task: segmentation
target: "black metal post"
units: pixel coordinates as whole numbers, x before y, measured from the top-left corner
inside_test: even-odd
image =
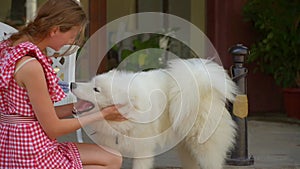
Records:
[[[235,146],[233,150],[230,154],[230,158],[226,160],[227,164],[229,165],[244,166],[249,165],[253,165],[254,163],[254,159],[252,155],[249,158],[248,153],[248,147],[247,126],[247,117],[239,116],[231,112],[233,118],[237,125],[237,131],[236,142]],[[247,56],[248,52],[248,48],[242,45],[242,44],[239,44],[235,45],[229,49],[229,53],[232,55],[234,64],[231,70],[232,78],[236,83],[240,89],[241,93],[242,94],[246,95],[247,93],[247,84],[246,82],[247,68],[244,67],[245,57]],[[232,112],[233,107],[231,106],[230,108]]]

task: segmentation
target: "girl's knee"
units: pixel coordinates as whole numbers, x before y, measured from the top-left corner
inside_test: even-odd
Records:
[[[113,154],[109,163],[109,166],[112,166],[110,167],[116,169],[114,168],[119,169],[120,169],[122,165],[123,161],[123,157],[120,155],[118,155],[114,154],[114,156]]]
[[[109,163],[110,166],[116,166],[112,168],[120,168],[122,164],[123,160],[123,158],[120,152],[117,151],[113,149],[106,147],[102,146],[101,148],[103,148],[103,149],[111,154],[109,160],[110,158]]]

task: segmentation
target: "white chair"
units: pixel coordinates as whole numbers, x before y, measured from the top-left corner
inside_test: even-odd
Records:
[[[66,83],[74,82],[75,80],[75,71],[76,55],[77,51],[80,47],[76,45],[65,45],[59,50],[61,51],[55,51],[48,47],[47,48],[47,54],[48,56],[59,55],[64,55],[60,57],[51,57],[51,58],[53,62],[52,66],[60,80]],[[65,98],[59,102],[57,102],[53,105],[58,106],[59,106],[76,102],[76,97],[70,92],[68,92],[66,98]]]
[[[71,45],[66,45],[60,49],[61,50],[57,52],[51,49],[52,48],[47,48],[47,54],[51,56],[54,54],[64,54],[64,56],[60,57],[52,57],[53,63],[53,67],[57,74],[60,79],[66,83],[74,82],[75,80],[75,69],[76,55],[77,51],[80,47],[75,45],[69,46]],[[4,23],[0,22],[0,41],[7,39],[11,34],[17,32],[18,30]],[[77,101],[75,96],[70,92],[69,92],[65,98],[59,102],[55,103],[54,106],[59,106],[67,104],[74,103]],[[81,129],[78,129],[76,132],[78,142],[83,142]],[[68,50],[67,54],[64,52]],[[70,50],[69,49],[68,51],[69,47],[71,47]]]
[[[49,56],[58,55],[61,57],[51,57],[53,62],[52,66],[57,74],[61,81],[65,82],[66,84],[70,84],[70,82],[74,82],[75,80],[75,73],[76,57],[79,46],[75,45],[64,45],[59,51],[55,51],[47,46],[47,55]],[[69,91],[64,99],[60,101],[55,103],[54,106],[59,106],[74,103],[77,101],[76,96],[75,96]],[[76,132],[77,141],[81,143],[83,142],[82,135],[82,129],[78,129]]]
[[[0,41],[7,39],[11,34],[17,32],[18,30],[4,23],[0,22]]]

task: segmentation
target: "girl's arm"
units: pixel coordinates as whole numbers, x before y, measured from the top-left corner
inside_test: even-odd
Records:
[[[55,110],[57,114],[58,117],[60,118],[69,117],[67,116],[72,116],[72,112],[74,105],[75,104],[72,103],[68,104],[59,106],[55,106]]]
[[[19,70],[15,76],[15,78],[19,85],[25,87],[28,92],[29,98],[32,105],[37,118],[43,129],[50,139],[54,139],[62,135],[70,133],[78,129],[87,124],[98,120],[107,119],[118,121],[123,121],[124,119],[118,112],[116,107],[114,106],[103,109],[100,113],[96,113],[90,114],[79,118],[60,119],[57,115],[49,94],[42,66],[36,59],[27,63]],[[22,61],[26,59],[20,60]]]

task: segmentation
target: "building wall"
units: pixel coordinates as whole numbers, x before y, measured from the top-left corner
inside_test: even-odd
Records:
[[[1,0],[1,4],[0,17],[0,21],[3,22],[7,20],[8,17],[9,19],[10,14],[11,0]]]
[[[243,44],[251,49],[251,45],[254,41],[257,36],[255,32],[251,27],[250,23],[246,23],[243,19],[242,10],[243,6],[247,0],[233,0],[227,1],[211,0],[207,0],[207,34],[217,50],[224,65],[228,70],[232,63],[232,58],[228,52],[228,48],[238,43]],[[254,73],[254,64],[247,64],[245,65],[249,70],[247,78],[248,84],[248,88],[249,110],[251,115],[256,114],[268,112],[282,112],[283,108],[282,103],[282,89],[276,86],[272,78],[261,73]]]
[[[204,32],[206,32],[206,4],[205,0],[191,0],[191,16],[190,21],[200,29]]]
[[[110,22],[120,17],[134,13],[138,7],[139,12],[164,12],[162,0],[125,0],[121,1],[117,0],[108,0],[107,3],[107,22]],[[188,0],[184,1],[180,0],[169,0],[168,5],[169,3],[168,13],[178,16],[185,19],[189,21],[198,27],[203,31],[205,31],[205,0]]]
[[[218,52],[224,66],[227,70],[232,64],[232,58],[228,52],[228,48],[238,43],[241,43],[247,46],[251,49],[251,44],[254,42],[256,35],[250,24],[243,21],[242,10],[243,6],[247,0],[230,0],[225,1],[215,0],[189,0],[185,1],[179,0],[168,0],[168,12],[188,20],[202,30],[209,38]],[[82,3],[87,13],[94,16],[90,16],[90,21],[92,26],[91,33],[98,29],[106,23],[123,16],[137,12],[136,11],[137,7],[142,11],[157,11],[162,12],[167,8],[162,8],[162,0],[125,0],[121,1],[117,0],[81,0]],[[254,64],[246,64],[245,66],[250,70],[247,77],[248,85],[248,93],[250,114],[257,114],[263,112],[282,112],[283,110],[281,88],[277,87],[272,78],[261,73],[254,73]],[[2,5],[0,13],[1,21],[3,21],[9,14],[11,0],[2,0]],[[38,4],[40,4],[45,0],[38,0]],[[90,5],[91,1],[94,4]]]
[[[121,17],[134,13],[135,13],[136,7],[136,5],[135,1],[137,0],[121,0],[123,1],[117,0],[108,0],[107,3],[107,22],[110,22]]]
[[[242,43],[243,44],[251,49],[251,45],[254,41],[257,35],[249,23],[244,22],[242,14],[242,10],[243,6],[247,0],[233,0],[229,1],[211,0],[190,0],[186,1],[176,0],[169,0],[168,14],[169,13],[176,15],[190,21],[202,30],[209,38],[218,52],[218,53],[225,68],[229,69],[232,64],[232,56],[228,53],[228,49],[232,46],[238,43]],[[254,70],[254,64],[245,64],[249,71],[247,79],[249,106],[250,115],[268,112],[282,112],[283,110],[281,88],[277,87],[272,78],[259,72],[255,73]],[[135,12],[133,0],[121,1],[111,0],[108,1],[107,14],[108,21],[110,21],[117,18]],[[162,1],[158,0],[139,0],[138,4],[140,11],[163,11],[162,5]]]

